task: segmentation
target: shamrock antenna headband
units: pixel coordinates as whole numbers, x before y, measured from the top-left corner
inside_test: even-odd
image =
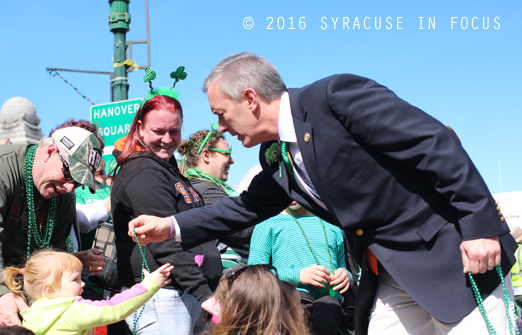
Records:
[[[178,81],[186,79],[187,75],[185,71],[185,66],[180,66],[174,71],[170,73],[170,77],[175,80],[172,87],[163,87],[155,89],[152,86],[152,82],[156,77],[156,72],[152,70],[150,66],[145,68],[144,82],[149,83],[150,91],[146,99],[142,102],[144,103],[152,98],[157,95],[168,96],[173,98],[179,101],[179,93],[175,90],[175,86]]]

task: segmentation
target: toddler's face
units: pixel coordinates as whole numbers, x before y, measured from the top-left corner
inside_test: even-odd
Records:
[[[66,272],[62,277],[61,288],[57,294],[57,297],[62,297],[62,298],[78,296],[82,294],[85,283],[81,279],[81,270],[73,270],[75,271]]]

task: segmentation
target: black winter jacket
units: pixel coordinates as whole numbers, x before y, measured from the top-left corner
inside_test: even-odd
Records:
[[[145,152],[140,152],[137,156],[127,162],[114,178],[111,194],[111,203],[116,239],[116,245],[118,256],[118,274],[121,285],[129,287],[140,282],[142,266],[142,257],[136,243],[127,234],[129,221],[138,216],[144,214],[165,217],[190,209],[202,206],[202,202],[199,196],[193,189],[189,182],[179,171],[174,157],[168,163],[155,155]],[[172,281],[166,288],[181,290],[194,296],[201,303],[208,299],[217,286],[222,272],[220,253],[212,242],[206,243],[188,250],[183,250],[181,244],[171,239],[163,242],[151,243],[145,247],[147,263],[151,272],[167,262],[175,267],[170,276]]]

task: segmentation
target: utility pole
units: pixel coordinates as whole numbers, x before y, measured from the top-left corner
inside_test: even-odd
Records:
[[[128,100],[128,92],[129,84],[127,80],[127,66],[123,64],[126,60],[126,34],[129,30],[129,25],[131,21],[130,14],[128,11],[130,0],[109,0],[110,8],[109,24],[110,30],[114,35],[114,58],[113,62],[120,66],[116,66],[114,70],[114,77],[111,81],[112,90],[113,94],[112,101]]]

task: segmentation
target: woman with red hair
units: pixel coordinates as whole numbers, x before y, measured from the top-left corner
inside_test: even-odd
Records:
[[[137,245],[127,234],[129,221],[142,214],[164,216],[172,212],[179,212],[202,206],[202,201],[189,182],[180,172],[173,154],[181,142],[181,130],[183,118],[182,108],[177,99],[167,95],[156,95],[144,103],[135,117],[127,137],[115,145],[116,149],[120,148],[122,152],[116,152],[117,162],[111,196],[118,260],[118,276],[122,287],[130,287],[139,282],[144,259],[152,272],[166,262],[175,266],[171,274],[172,283],[159,290],[145,305],[142,314],[138,313],[126,319],[130,328],[142,334],[198,334],[205,331],[204,314],[202,307],[210,311],[214,302],[213,291],[217,286],[222,270],[219,251],[212,242],[184,251],[181,244],[172,240],[147,245],[143,257]]]

